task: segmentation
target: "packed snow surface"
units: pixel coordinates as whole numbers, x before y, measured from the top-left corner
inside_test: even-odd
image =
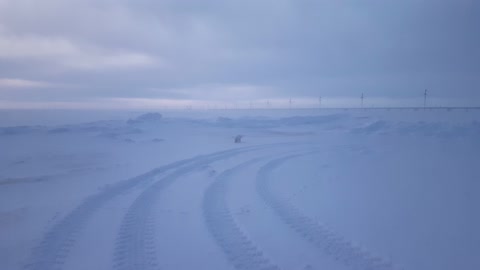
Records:
[[[123,112],[48,112],[0,111],[0,269],[12,270],[21,269],[44,270],[79,269],[147,270],[154,269],[278,269],[294,270],[337,269],[385,270],[396,269],[415,270],[480,269],[480,112],[475,110],[278,110]],[[242,136],[241,143],[235,143],[236,136]]]

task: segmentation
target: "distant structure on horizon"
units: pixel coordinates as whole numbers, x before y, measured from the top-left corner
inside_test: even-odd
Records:
[[[427,89],[425,89],[424,96],[424,109],[426,109],[427,99]]]

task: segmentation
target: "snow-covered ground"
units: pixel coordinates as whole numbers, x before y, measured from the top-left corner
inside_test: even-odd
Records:
[[[39,270],[62,269],[284,269],[288,270],[315,269],[396,269],[415,270],[480,269],[480,110],[248,110],[230,111],[214,110],[210,111],[165,111],[162,118],[156,113],[144,114],[139,112],[65,113],[0,112],[0,269],[30,269]],[[244,135],[242,144],[234,144],[235,135]]]

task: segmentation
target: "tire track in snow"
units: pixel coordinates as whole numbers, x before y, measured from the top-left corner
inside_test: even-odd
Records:
[[[286,199],[274,194],[271,190],[271,172],[288,160],[313,153],[297,154],[276,159],[261,167],[257,174],[257,191],[266,203],[287,225],[298,233],[306,240],[327,254],[355,270],[391,270],[395,269],[392,263],[371,254],[354,245],[353,243],[325,227],[303,213]]]
[[[226,197],[228,188],[228,183],[232,175],[255,162],[259,159],[255,159],[239,165],[220,174],[216,179],[207,189],[204,196],[203,205],[203,214],[208,228],[213,237],[236,269],[243,270],[278,270],[279,268],[270,262],[240,228],[236,222],[233,215],[227,205]]]
[[[283,146],[305,145],[303,143],[277,143],[271,144],[241,148],[235,150],[225,151],[200,158],[182,167],[180,167],[170,174],[159,180],[140,194],[127,211],[119,231],[115,245],[114,256],[114,268],[118,270],[142,269],[158,269],[154,239],[154,235],[155,231],[153,218],[151,214],[152,208],[156,199],[161,191],[169,186],[178,178],[201,168],[213,162],[243,153]]]
[[[31,258],[28,261],[24,268],[30,270],[61,270],[82,229],[95,212],[117,196],[141,184],[147,184],[154,180],[156,177],[169,171],[201,160],[210,159],[218,156],[223,157],[227,154],[251,150],[260,148],[263,146],[253,146],[222,151],[211,154],[198,156],[171,163],[154,169],[146,173],[118,183],[108,186],[101,191],[86,198],[76,207],[63,218],[53,225],[49,231],[44,235],[42,241],[33,249]]]
[[[159,180],[140,194],[135,200],[129,208],[122,222],[116,241],[114,253],[114,269],[123,270],[143,270],[158,269],[158,263],[156,259],[155,238],[154,236],[155,232],[154,219],[152,214],[154,203],[161,191],[168,187],[176,180],[182,176],[199,169],[213,162],[237,155],[249,150],[233,151],[207,157],[198,160],[180,168]]]

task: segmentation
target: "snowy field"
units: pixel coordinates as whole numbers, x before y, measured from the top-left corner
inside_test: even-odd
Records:
[[[424,270],[480,269],[480,110],[245,110],[233,111],[213,110],[209,111],[164,111],[161,116],[155,113],[125,112],[76,113],[56,111],[42,113],[0,111],[0,269],[60,270],[111,269],[115,270],[192,269],[262,269],[309,270],[324,269],[387,270],[391,269]],[[242,143],[234,143],[235,135],[243,135]]]

